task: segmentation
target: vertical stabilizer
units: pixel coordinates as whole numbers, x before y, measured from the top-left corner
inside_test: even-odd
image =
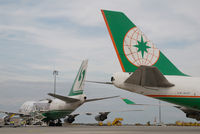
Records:
[[[81,65],[79,69],[78,73],[75,79],[69,94],[69,96],[79,95],[83,94],[84,83],[85,83],[86,72],[88,64],[88,60],[84,60]]]
[[[104,10],[102,10],[102,13],[107,27],[112,41],[116,52],[123,71],[126,72],[134,72],[138,67],[142,65],[151,66],[155,66],[165,75],[186,75],[183,73],[178,69],[176,67],[158,48],[154,45],[138,27],[133,23],[129,19],[124,13],[120,12]]]

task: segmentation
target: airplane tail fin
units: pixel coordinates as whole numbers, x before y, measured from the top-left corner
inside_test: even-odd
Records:
[[[88,64],[88,60],[84,60],[81,65],[79,69],[78,73],[75,79],[69,94],[68,96],[72,96],[79,95],[83,94],[84,83],[85,83],[86,72]]]
[[[101,10],[108,30],[112,41],[119,60],[121,67],[124,72],[134,72],[140,65],[155,66],[165,75],[180,75],[185,76],[184,72],[183,74],[178,68],[177,70],[176,66],[153,44],[137,26],[133,23],[129,19],[124,13],[120,12],[104,10]]]

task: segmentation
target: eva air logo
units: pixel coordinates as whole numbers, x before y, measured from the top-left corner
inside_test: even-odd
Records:
[[[147,38],[137,27],[133,27],[135,28],[130,29],[125,36],[123,44],[123,50],[126,57],[133,65],[137,66],[144,65],[148,65],[150,66],[155,64],[159,58],[160,53],[159,49],[157,49],[153,43],[147,39]]]
[[[85,70],[83,68],[80,73],[78,79],[79,84],[80,82],[79,88],[80,88],[83,82],[85,75]]]

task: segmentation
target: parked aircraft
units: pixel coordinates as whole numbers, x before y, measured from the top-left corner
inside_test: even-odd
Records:
[[[83,94],[84,83],[85,83],[86,72],[88,64],[88,60],[84,60],[82,63],[77,75],[75,79],[69,94],[68,96],[64,96],[56,94],[51,93],[47,94],[56,98],[54,99],[48,99],[37,101],[28,101],[23,104],[20,108],[18,113],[14,112],[7,112],[1,111],[1,113],[4,113],[8,115],[4,118],[6,124],[7,122],[8,124],[10,117],[11,119],[14,115],[18,115],[27,121],[27,123],[31,124],[31,120],[35,120],[47,122],[49,126],[61,126],[62,124],[60,119],[65,117],[64,121],[68,123],[72,123],[75,119],[75,117],[80,114],[79,113],[73,114],[73,110],[74,111],[83,104],[87,102],[97,101],[100,100],[114,98],[119,96],[106,97],[102,98],[87,99],[86,95]],[[107,119],[107,115],[111,112],[99,112],[99,113],[95,118],[96,120],[101,121]],[[85,113],[88,114],[90,113]]]

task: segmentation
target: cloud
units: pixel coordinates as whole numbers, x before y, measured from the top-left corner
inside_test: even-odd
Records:
[[[150,39],[154,41],[161,50],[166,48],[166,46],[170,49],[184,47],[189,43],[193,46],[195,46],[199,40],[198,36],[199,34],[199,26],[198,15],[194,14],[199,10],[197,5],[198,1],[186,2],[175,1],[160,2],[155,0],[151,1],[131,1],[127,0],[123,1],[115,1],[115,5],[112,1],[97,1],[87,0],[83,2],[81,1],[69,1],[62,0],[58,2],[53,1],[42,1],[31,2],[23,1],[17,3],[9,3],[1,5],[0,15],[1,15],[4,21],[0,23],[0,28],[2,32],[0,34],[1,39],[5,39],[8,40],[7,44],[11,46],[12,41],[16,41],[16,47],[21,43],[34,46],[40,46],[49,50],[42,59],[43,63],[39,62],[41,58],[36,57],[32,63],[27,62],[22,64],[26,67],[42,71],[46,70],[47,71],[55,66],[62,71],[77,71],[74,67],[75,65],[79,64],[82,59],[86,58],[90,58],[90,70],[97,73],[98,71],[105,72],[105,74],[109,74],[115,71],[121,71],[118,61],[116,59],[116,55],[113,48],[101,14],[100,9],[107,9],[123,11],[135,23],[145,32]],[[32,49],[33,53],[39,50]],[[23,51],[27,51],[26,47]]]
[[[22,48],[24,52],[19,54],[11,53],[16,57],[23,56],[32,59],[27,62],[23,57],[22,59],[20,68],[27,68],[41,72],[46,70],[47,71],[55,67],[64,72],[76,71],[75,66],[79,65],[82,59],[89,58],[90,72],[102,72],[106,75],[116,71],[121,71],[120,67],[109,36],[107,31],[101,14],[100,9],[107,9],[123,11],[135,23],[145,32],[150,39],[154,41],[161,50],[166,46],[170,49],[177,47],[187,46],[187,43],[193,44],[197,44],[199,32],[198,17],[194,15],[198,9],[195,3],[188,4],[187,8],[183,8],[184,2],[180,5],[176,4],[172,4],[174,1],[166,2],[153,1],[149,2],[145,1],[115,1],[114,6],[112,1],[94,1],[88,0],[83,2],[81,1],[60,1],[55,3],[54,1],[42,1],[32,2],[22,1],[19,3],[9,3],[1,5],[0,15],[1,15],[4,21],[0,23],[0,27],[1,31],[0,36],[1,39],[7,40],[6,44],[11,47],[14,45],[10,43],[16,42],[15,46],[23,45],[30,46],[34,54],[37,50],[39,56],[29,57],[32,56],[26,53],[28,47]],[[39,47],[46,48],[49,52],[45,52],[33,47]],[[16,65],[16,75],[19,70]],[[35,78],[37,78],[37,75],[31,73]],[[156,3],[160,6],[155,8],[155,4]],[[3,65],[6,69],[8,65]],[[175,46],[172,44],[181,44]],[[18,76],[22,77],[23,73]],[[177,3],[181,1],[175,1]],[[192,26],[188,26],[192,23]],[[96,78],[93,75],[92,78]]]

